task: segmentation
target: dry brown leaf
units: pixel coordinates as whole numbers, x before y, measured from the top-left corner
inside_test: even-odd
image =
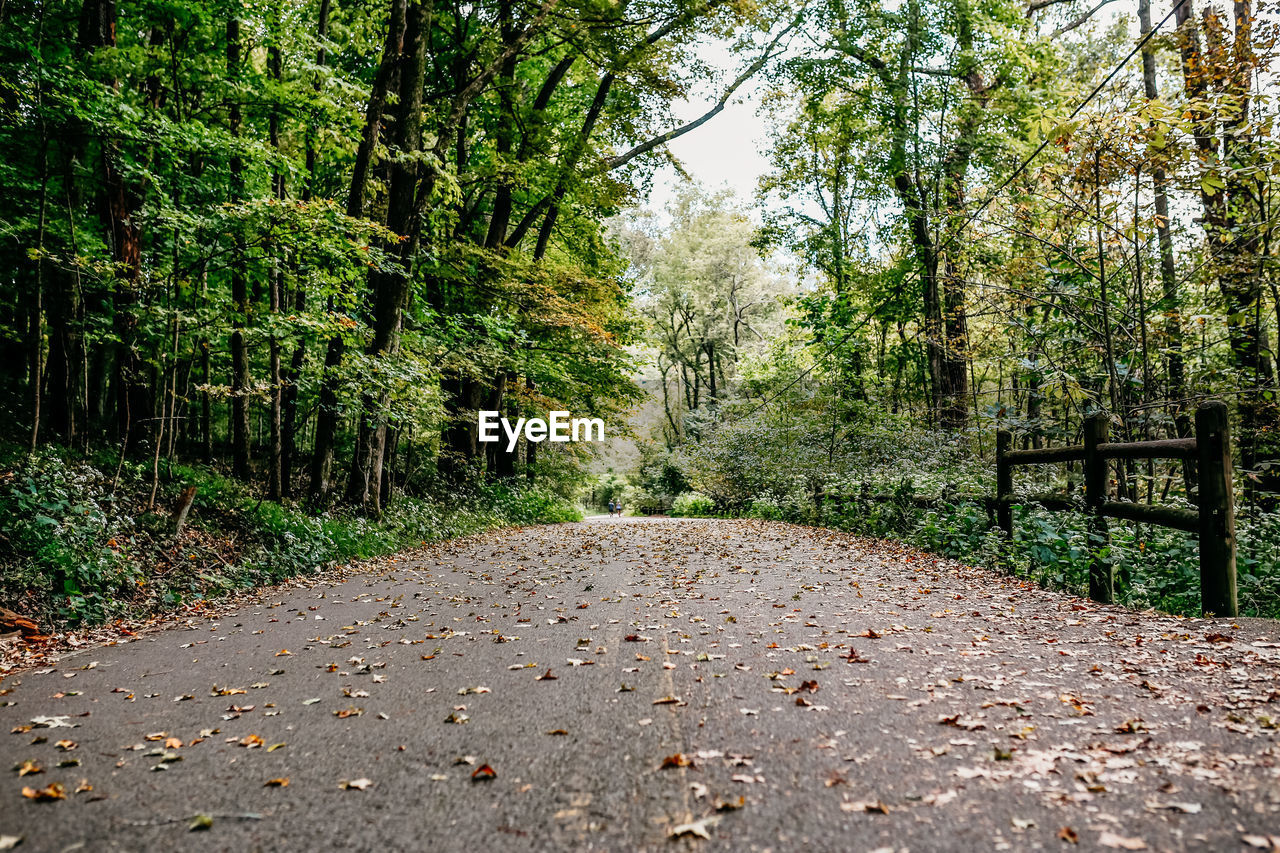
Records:
[[[46,802],[60,800],[65,800],[67,796],[65,788],[63,784],[59,782],[53,782],[44,788],[36,789],[29,787],[24,787],[21,792],[23,797],[39,802]]]

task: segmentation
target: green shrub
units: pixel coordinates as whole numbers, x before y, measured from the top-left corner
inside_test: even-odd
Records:
[[[651,492],[639,486],[629,485],[624,489],[622,498],[624,507],[634,513],[644,515],[657,515],[669,512],[671,508],[671,501],[661,494]]]
[[[712,515],[715,509],[715,502],[709,497],[698,492],[686,492],[676,497],[672,503],[671,515],[678,517],[707,517]]]
[[[7,601],[23,601],[27,611],[44,618],[55,617],[71,623],[101,621],[117,615],[120,609],[117,599],[130,593],[142,578],[127,558],[133,544],[134,520],[120,510],[103,474],[88,464],[69,462],[55,452],[43,450],[31,455],[0,480],[0,565],[4,566],[0,592]]]
[[[456,486],[445,496],[427,498],[397,497],[377,520],[339,507],[319,514],[299,504],[264,501],[250,486],[199,467],[173,466],[157,497],[159,507],[170,507],[183,486],[198,488],[179,548],[175,544],[167,511],[128,511],[128,507],[146,507],[151,487],[149,466],[125,460],[114,494],[100,468],[119,460],[73,461],[54,448],[30,456],[11,446],[0,446],[0,458],[9,470],[0,475],[0,603],[47,624],[90,624],[130,615],[142,615],[232,590],[269,584],[334,565],[501,527],[580,520],[581,514],[564,495],[542,485],[485,483]]]

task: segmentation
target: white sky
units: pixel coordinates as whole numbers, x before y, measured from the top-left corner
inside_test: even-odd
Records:
[[[690,175],[707,189],[713,191],[727,185],[745,202],[750,201],[759,177],[769,169],[764,153],[768,147],[767,124],[757,113],[760,92],[758,80],[751,80],[741,87],[723,111],[702,126],[673,141],[668,147]],[[656,212],[663,211],[683,181],[672,167],[664,165],[656,175],[648,203],[643,205]],[[717,86],[708,86],[698,94],[706,98],[681,102],[674,107],[678,121],[685,122],[695,119],[711,108],[719,96],[721,83]],[[728,79],[735,75],[741,61],[730,54],[725,44],[706,45],[704,57],[725,71]]]

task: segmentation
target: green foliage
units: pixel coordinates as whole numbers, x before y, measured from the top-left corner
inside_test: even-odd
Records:
[[[162,505],[173,500],[181,486],[196,486],[197,492],[182,539],[175,543],[167,514],[146,511],[144,501],[150,484],[145,466],[125,465],[114,494],[101,467],[50,448],[30,456],[8,453],[12,464],[0,477],[0,603],[46,623],[87,624],[158,611],[232,590],[268,584],[324,568],[501,527],[580,520],[581,515],[564,497],[544,487],[493,483],[466,484],[434,498],[399,497],[377,521],[347,509],[313,514],[301,505],[264,501],[244,484],[202,468],[175,466],[161,494]]]
[[[715,508],[715,503],[713,499],[698,492],[687,492],[676,497],[672,504],[670,515],[677,517],[707,517],[713,515]]]
[[[129,557],[134,519],[125,514],[109,490],[106,475],[90,465],[69,461],[54,451],[44,450],[22,460],[18,467],[0,476],[0,564],[3,568],[4,599],[16,603],[17,598],[57,602],[53,615],[72,622],[100,621],[117,615],[116,598],[134,593],[142,576]]]

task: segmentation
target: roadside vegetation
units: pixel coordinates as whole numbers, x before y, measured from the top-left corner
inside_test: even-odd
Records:
[[[317,512],[300,505],[275,503],[233,478],[202,467],[174,465],[153,496],[150,466],[106,456],[82,457],[52,446],[30,455],[9,444],[0,453],[0,603],[45,628],[92,625],[153,614],[236,590],[271,584],[350,561],[372,558],[500,527],[577,520],[582,516],[567,498],[545,486],[522,483],[480,483],[435,496],[401,495],[377,520],[343,506]],[[197,490],[179,534],[172,509],[188,488]]]

